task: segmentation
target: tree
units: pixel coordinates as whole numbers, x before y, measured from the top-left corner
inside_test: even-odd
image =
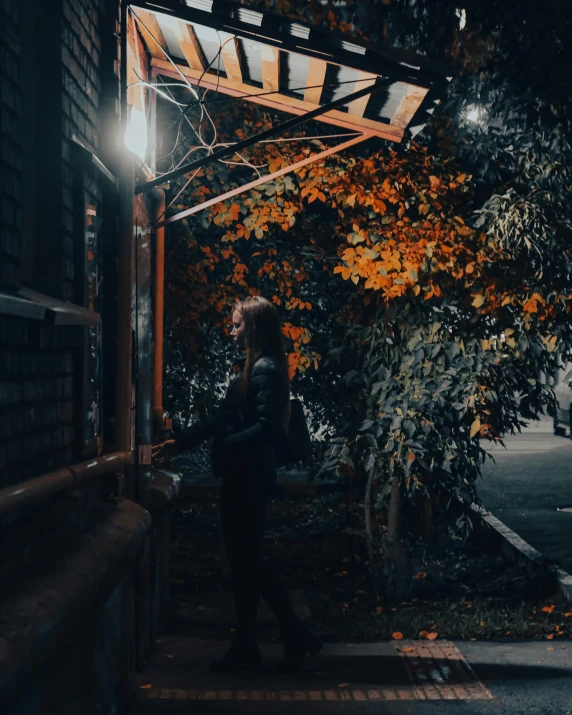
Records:
[[[213,318],[220,325],[237,297],[259,292],[271,297],[284,315],[291,376],[315,409],[315,424],[324,423],[334,439],[323,467],[363,479],[370,558],[376,558],[369,502],[385,513],[385,553],[394,566],[398,591],[407,582],[407,561],[403,541],[403,501],[416,504],[419,493],[439,505],[440,515],[462,533],[470,524],[470,504],[477,499],[475,487],[485,455],[482,440],[498,440],[553,403],[550,379],[560,356],[570,358],[572,288],[569,193],[570,187],[569,99],[560,97],[551,81],[540,85],[533,71],[524,86],[516,68],[533,41],[533,4],[507,4],[492,11],[491,3],[471,4],[466,11],[466,27],[459,29],[461,18],[450,3],[385,3],[377,15],[367,3],[349,3],[339,11],[313,2],[308,9],[313,20],[354,34],[366,15],[369,37],[429,51],[439,42],[459,70],[443,112],[420,142],[397,148],[375,144],[323,161],[219,205],[177,233],[170,262],[172,344],[180,345],[182,336],[197,357],[205,325]],[[227,190],[255,165],[267,164],[271,171],[310,153],[308,143],[274,143],[248,151],[242,167],[206,169],[183,195],[185,204]],[[217,123],[220,142],[236,139],[277,121],[269,112],[228,101],[224,120]],[[552,44],[552,57],[540,57],[540,77],[548,61],[565,62],[560,50],[570,16],[542,25]],[[303,4],[276,2],[276,9],[291,13],[302,12]],[[320,134],[334,133],[318,125]]]

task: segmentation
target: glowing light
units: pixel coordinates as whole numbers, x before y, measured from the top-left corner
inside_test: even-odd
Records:
[[[132,106],[127,128],[124,139],[127,149],[144,161],[147,151],[148,139],[146,119],[144,111]]]
[[[464,121],[471,124],[483,125],[484,126],[486,119],[487,114],[485,109],[480,105],[475,104],[471,104],[466,107],[464,111],[462,116]]]
[[[470,121],[477,121],[479,118],[479,112],[478,108],[475,107],[466,112],[466,118]]]
[[[459,19],[459,30],[463,30],[466,25],[466,13],[465,9],[461,9],[457,8],[455,12],[456,12],[456,15]]]

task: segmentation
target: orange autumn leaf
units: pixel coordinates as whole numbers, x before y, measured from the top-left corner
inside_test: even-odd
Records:
[[[426,638],[429,640],[434,640],[437,638],[438,634],[439,633],[433,632],[429,632],[431,633],[427,633]]]
[[[554,609],[554,605],[550,605],[552,606],[544,606],[542,609],[543,612],[551,613]]]
[[[554,634],[549,634],[548,636],[547,634],[547,639],[552,640],[554,638]]]
[[[402,640],[403,638],[403,634],[400,632],[395,632],[392,634],[392,638],[395,640]]]
[[[150,684],[140,685],[140,689],[149,689],[153,686]]]

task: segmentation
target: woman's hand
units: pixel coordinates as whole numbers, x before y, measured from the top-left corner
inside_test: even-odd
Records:
[[[178,451],[175,439],[170,439],[162,443],[152,446],[152,459],[164,458],[168,458],[174,456]]]

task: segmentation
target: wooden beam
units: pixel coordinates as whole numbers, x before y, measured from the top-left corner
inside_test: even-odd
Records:
[[[266,106],[275,110],[300,115],[315,109],[316,105],[299,99],[283,95],[257,96],[261,90],[246,84],[239,87],[224,77],[214,78],[207,74],[201,78],[202,73],[178,64],[178,70],[192,83],[197,84],[200,78],[200,87],[205,88]],[[369,134],[393,141],[401,142],[404,132],[402,128],[360,117],[355,117],[338,110],[333,110],[319,117],[319,121],[341,127],[352,131],[363,132],[367,130]],[[180,79],[180,75],[170,62],[153,58],[150,63],[163,75]]]
[[[239,39],[235,37],[230,37],[224,41],[221,51],[227,78],[234,83],[242,86],[243,82],[243,76],[240,57]]]
[[[305,158],[293,164],[269,174],[259,177],[251,182],[231,190],[221,195],[212,198],[173,216],[156,225],[156,229],[164,226],[196,213],[213,205],[219,203],[291,172],[341,151],[365,140],[372,136],[368,133],[364,133],[343,143],[318,153]]]
[[[326,76],[327,64],[325,61],[311,57],[309,60],[309,64],[308,75],[306,83],[306,88],[304,96],[304,101],[313,104],[320,104],[321,95]]]
[[[367,95],[351,102],[348,106],[348,113],[352,115],[352,116],[363,117],[371,95]],[[368,86],[373,86],[379,76],[361,72],[355,85],[355,90]]]
[[[423,101],[429,89],[414,85],[409,85],[405,96],[390,121],[390,125],[404,129],[408,126],[417,110]]]
[[[203,52],[193,27],[189,24],[183,21],[175,22],[173,28],[176,39],[182,54],[190,67],[197,70],[203,71],[207,68],[207,63]]]
[[[139,30],[143,38],[152,57],[161,59],[165,59],[168,48],[165,40],[154,13],[138,8],[132,12],[134,12]]]
[[[263,88],[268,91],[279,92],[280,63],[280,49],[266,44],[260,44],[261,67]]]
[[[127,81],[129,86],[128,91],[128,103],[140,110],[144,110],[144,97],[147,91],[138,83],[142,81],[148,81],[149,73],[148,59],[142,42],[138,34],[132,17],[129,17],[128,24]]]

